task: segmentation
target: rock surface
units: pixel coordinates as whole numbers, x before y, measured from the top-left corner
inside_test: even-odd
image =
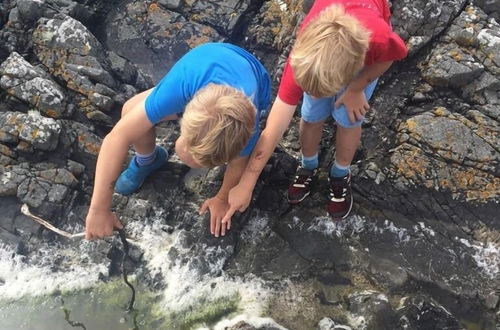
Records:
[[[487,0],[408,1],[392,0],[393,26],[410,47],[410,57],[392,67],[382,78],[372,102],[353,169],[355,196],[354,214],[343,222],[331,222],[324,210],[327,168],[333,153],[334,124],[328,122],[321,147],[321,176],[310,197],[299,206],[290,207],[283,196],[289,179],[295,169],[299,150],[297,116],[258,182],[251,209],[235,218],[227,237],[217,239],[208,235],[208,217],[198,215],[198,206],[217,191],[222,179],[222,168],[201,172],[190,171],[172,155],[169,162],[133,196],[114,196],[114,207],[136,242],[131,251],[135,275],[142,284],[175,298],[166,307],[191,310],[182,297],[201,295],[223,285],[222,278],[245,282],[251,276],[271,292],[259,314],[277,322],[234,321],[224,329],[494,329],[500,322],[498,290],[500,255],[500,32],[498,3]],[[119,117],[122,104],[135,93],[152,87],[184,52],[206,41],[228,41],[244,46],[261,59],[277,83],[296,30],[312,1],[287,0],[139,1],[60,1],[6,0],[0,6],[0,241],[23,266],[48,266],[56,274],[71,272],[76,266],[91,269],[94,281],[106,281],[122,272],[119,265],[122,255],[118,239],[93,243],[79,243],[57,237],[20,213],[20,204],[27,203],[33,212],[68,232],[82,232],[92,189],[95,162],[102,139]],[[170,149],[179,131],[175,123],[158,126],[158,142]],[[176,282],[184,275],[202,287]],[[11,281],[0,276],[0,291]],[[234,309],[228,308],[211,322],[217,321]],[[50,258],[43,254],[45,248],[51,248]]]

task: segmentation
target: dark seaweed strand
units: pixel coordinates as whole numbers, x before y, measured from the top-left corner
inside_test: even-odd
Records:
[[[135,289],[132,284],[128,281],[128,276],[125,267],[125,260],[126,258],[130,258],[129,253],[129,246],[128,241],[127,241],[125,232],[123,229],[119,229],[118,231],[122,244],[123,244],[124,252],[122,257],[121,266],[123,278],[124,281],[131,290],[133,292],[129,301],[127,312],[131,312],[133,309],[134,304],[135,300]]]
[[[83,323],[70,320],[70,310],[65,307],[64,303],[64,299],[62,297],[60,298],[61,302],[63,311],[65,315],[65,320],[67,323],[73,327],[80,327],[85,330],[87,330],[84,324]]]

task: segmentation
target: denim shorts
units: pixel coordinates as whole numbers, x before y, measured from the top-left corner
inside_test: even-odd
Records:
[[[350,128],[359,126],[363,123],[364,118],[354,123],[351,123],[348,117],[346,108],[343,104],[339,107],[335,107],[335,103],[338,98],[345,91],[345,87],[339,93],[332,97],[314,98],[306,93],[303,94],[303,101],[301,109],[301,116],[304,121],[311,123],[323,121],[330,115],[334,118],[338,125],[345,128]],[[370,83],[364,90],[365,96],[368,101],[371,97],[378,82],[378,79]]]

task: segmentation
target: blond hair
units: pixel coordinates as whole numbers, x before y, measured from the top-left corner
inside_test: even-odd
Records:
[[[369,44],[370,32],[360,24],[358,20],[346,13],[344,7],[339,5],[331,5],[322,11],[317,18],[312,20],[298,35],[291,53],[291,64],[296,82],[306,92],[315,97],[333,96],[351,81],[363,66],[365,57]]]
[[[212,167],[223,164],[238,156],[249,140],[254,131],[256,119],[256,110],[253,104],[241,91],[229,86],[213,84],[209,84],[198,91],[187,105],[181,121],[181,136],[185,137],[187,150],[198,164],[204,167]]]

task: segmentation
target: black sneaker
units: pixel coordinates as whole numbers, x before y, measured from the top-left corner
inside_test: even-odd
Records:
[[[353,202],[351,187],[351,173],[349,172],[346,176],[338,178],[334,177],[329,177],[329,184],[330,188],[329,199],[327,206],[327,210],[330,215],[334,220],[338,220],[346,218],[349,214],[352,208]]]
[[[317,169],[311,170],[306,169],[301,166],[299,166],[295,174],[294,182],[289,186],[287,193],[287,199],[290,204],[295,204],[299,203],[305,199],[310,193],[310,185],[312,181],[316,178]]]

